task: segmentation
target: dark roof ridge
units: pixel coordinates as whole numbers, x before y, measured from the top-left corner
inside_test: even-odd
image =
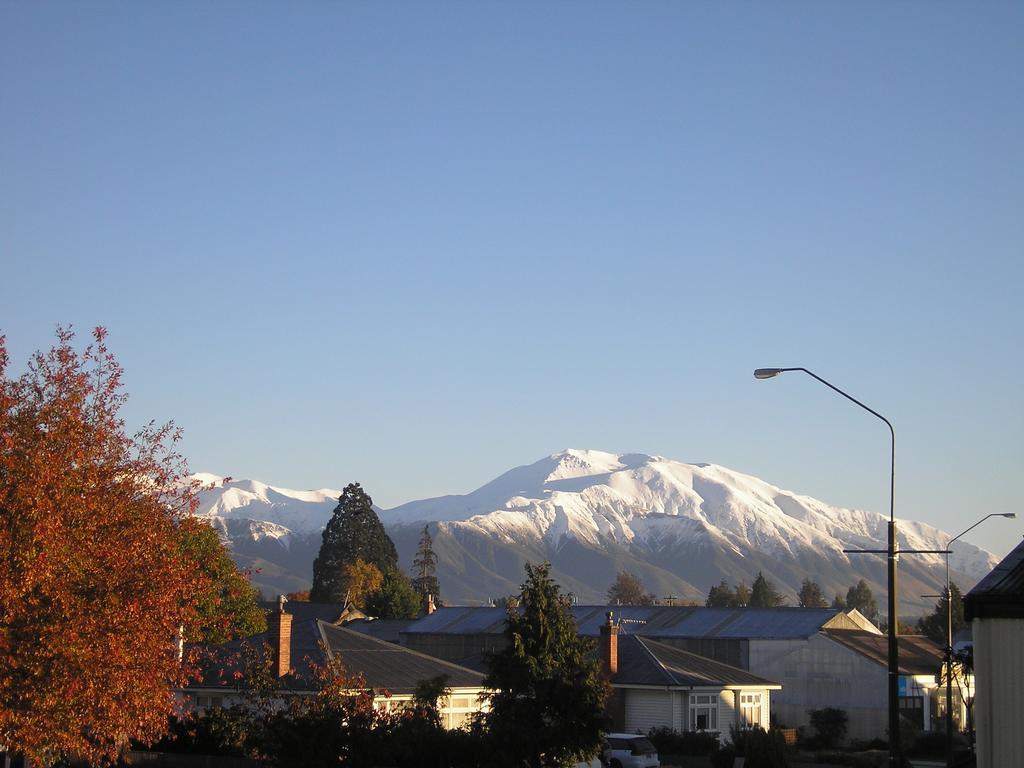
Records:
[[[748,677],[770,686],[780,685],[778,683],[754,674],[747,670],[706,657],[651,638],[642,638],[646,648],[647,643],[655,645],[655,650],[659,647],[676,654],[690,658],[707,667],[716,668],[733,673],[740,673],[744,676]],[[733,684],[726,683],[723,687],[729,687]],[[648,647],[647,651],[653,654],[653,650]],[[748,685],[753,683],[742,683]]]
[[[667,677],[673,684],[678,686],[682,684],[673,672],[664,665],[651,650],[647,645],[644,638],[638,635],[633,636],[644,652],[655,664]]]
[[[400,652],[423,659],[460,672],[469,672],[475,675],[484,676],[480,672],[428,654],[386,641],[377,638],[348,628],[317,619],[318,628],[329,653],[333,658],[333,650],[324,632],[325,627],[334,632],[342,632],[366,642],[380,646],[382,650],[393,652]]]

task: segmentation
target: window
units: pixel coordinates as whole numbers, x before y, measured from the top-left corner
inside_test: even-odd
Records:
[[[901,717],[905,718],[916,725],[918,729],[922,729],[924,724],[923,709],[923,696],[901,696],[899,699],[899,710]]]
[[[442,702],[441,712],[443,726],[449,730],[466,728],[470,726],[475,713],[481,710],[477,699],[471,696],[449,697],[447,703]]]
[[[763,725],[762,718],[762,693],[744,693],[740,695],[740,728],[745,729]]]
[[[196,708],[201,710],[212,709],[219,709],[223,707],[223,702],[224,700],[222,696],[206,696],[195,694],[195,700]]]
[[[690,698],[690,731],[718,731],[718,694],[692,694]]]

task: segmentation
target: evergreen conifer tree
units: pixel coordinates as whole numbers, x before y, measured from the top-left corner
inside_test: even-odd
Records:
[[[749,607],[760,608],[765,608],[778,607],[784,604],[786,601],[785,597],[779,592],[775,585],[764,577],[760,570],[752,585],[750,598],[748,603]]]
[[[798,594],[798,603],[799,607],[808,608],[828,608],[828,603],[820,587],[816,582],[808,578],[805,578]]]
[[[710,589],[705,603],[706,607],[713,608],[719,608],[734,607],[736,600],[736,595],[729,583],[723,578],[719,585],[713,585]]]
[[[342,602],[345,598],[346,588],[345,567],[359,559],[374,565],[382,572],[397,567],[397,552],[393,542],[387,535],[383,525],[372,507],[372,500],[357,482],[345,487],[331,519],[325,528],[319,553],[313,565],[313,583],[310,594],[311,602]]]
[[[944,594],[936,604],[934,611],[930,614],[919,619],[917,625],[917,631],[943,647],[947,645],[947,599]],[[950,591],[952,602],[950,616],[952,630],[954,634],[959,630],[967,626],[964,614],[963,598],[957,584],[950,582]]]
[[[432,548],[432,538],[429,532],[429,526],[424,525],[416,555],[413,562],[413,573],[412,586],[421,599],[421,610],[426,611],[428,596],[432,594],[435,604],[440,604],[440,589],[438,580],[436,576],[436,567],[438,559]]]
[[[601,675],[599,662],[591,656],[594,642],[579,635],[568,601],[550,577],[550,564],[526,565],[527,580],[523,585],[518,609],[510,608],[506,621],[505,635],[509,642],[505,649],[491,657],[485,687],[490,688],[490,711],[484,715],[496,764],[511,766],[529,765],[534,768],[554,768],[590,758],[598,752],[602,731],[609,726],[603,713],[610,687]]]

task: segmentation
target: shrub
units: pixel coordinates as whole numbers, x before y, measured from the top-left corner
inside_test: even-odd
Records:
[[[844,739],[848,728],[848,715],[845,710],[829,707],[809,710],[810,721],[816,732],[818,745],[825,748],[832,748]]]
[[[788,768],[789,764],[784,737],[780,732],[775,730],[767,732],[758,726],[747,730],[737,731],[734,727],[731,732],[736,755],[745,758],[745,768]]]
[[[701,732],[687,732],[679,733],[666,727],[652,729],[647,736],[657,749],[659,755],[705,756],[718,749],[718,735]]]
[[[245,707],[236,706],[225,709],[217,708],[208,709],[204,712],[191,712],[181,719],[171,718],[168,735],[152,745],[150,749],[161,752],[229,756],[245,756],[249,754],[248,744],[257,729],[250,712]]]

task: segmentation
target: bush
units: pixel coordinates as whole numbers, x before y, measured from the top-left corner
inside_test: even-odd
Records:
[[[789,764],[784,736],[777,730],[767,732],[758,726],[750,729],[739,731],[732,729],[731,734],[736,755],[745,758],[745,768],[788,768]]]
[[[248,756],[251,752],[249,744],[259,726],[252,720],[252,715],[245,707],[236,706],[225,709],[213,708],[200,712],[191,712],[181,719],[171,718],[168,734],[148,748],[158,752],[196,754],[219,756]]]
[[[816,732],[817,736],[816,741],[818,746],[826,748],[833,748],[844,739],[848,728],[848,715],[845,710],[829,707],[809,710],[810,721]]]
[[[705,756],[717,749],[719,744],[717,735],[700,732],[687,732],[679,733],[666,727],[652,729],[647,736],[657,749],[659,755]]]

